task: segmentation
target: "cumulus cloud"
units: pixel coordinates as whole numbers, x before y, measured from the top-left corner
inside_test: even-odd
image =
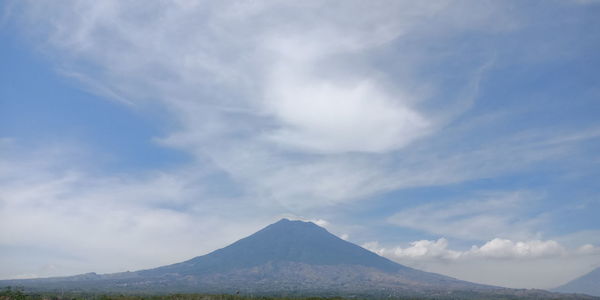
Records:
[[[404,248],[398,248],[394,249],[394,255],[400,257],[409,257],[413,258],[426,257],[430,257],[450,259],[454,259],[458,258],[462,254],[459,252],[447,249],[448,242],[445,238],[441,238],[436,241],[423,240],[412,242],[410,247]]]
[[[348,32],[339,28],[330,28],[336,32],[323,35],[320,31],[316,34],[303,34],[301,39],[282,38],[268,44],[280,56],[275,58],[275,66],[268,73],[265,101],[267,108],[281,123],[280,128],[267,135],[270,139],[291,146],[296,146],[305,150],[329,153],[358,151],[369,152],[384,152],[398,148],[425,134],[431,125],[425,116],[409,106],[415,100],[399,91],[392,95],[370,78],[336,74],[321,75],[327,67],[327,60],[337,54],[360,51],[374,43],[379,45],[384,41],[372,41],[377,38],[363,32]],[[396,27],[396,24],[378,25]],[[391,40],[386,36],[383,40]]]
[[[364,244],[363,247],[382,255],[396,258],[419,259],[441,259],[452,260],[474,258],[515,259],[550,258],[571,255],[578,255],[597,254],[600,248],[589,244],[581,246],[580,248],[569,250],[555,240],[541,240],[515,241],[507,239],[496,238],[489,241],[480,246],[473,245],[469,250],[462,251],[452,250],[448,248],[448,241],[445,237],[437,240],[422,240],[411,242],[409,247],[404,248],[400,247],[389,248],[384,248],[380,247],[378,242],[372,242]]]
[[[337,86],[329,82],[305,82],[287,79],[285,75],[277,74],[277,80],[282,80],[287,82],[276,84],[277,88],[271,90],[273,101],[272,107],[283,124],[282,128],[268,135],[270,139],[305,149],[324,153],[353,151],[380,152],[392,150],[405,145],[426,132],[430,127],[429,122],[419,113],[391,99],[374,87],[373,83],[365,82]]]
[[[578,254],[588,255],[589,254],[599,254],[600,252],[600,247],[595,246],[591,244],[586,244],[581,246],[576,250]]]
[[[516,242],[505,239],[496,238],[479,247],[473,247],[469,252],[469,254],[493,258],[524,258],[545,257],[558,256],[566,254],[566,250],[559,244],[555,241],[551,240],[545,241],[536,240],[523,242],[522,241]]]

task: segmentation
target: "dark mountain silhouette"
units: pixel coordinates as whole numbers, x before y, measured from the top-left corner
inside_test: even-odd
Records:
[[[339,238],[313,223],[283,219],[222,249],[179,263],[142,271],[107,274],[89,273],[75,276],[24,280],[10,280],[0,281],[0,286],[17,285],[36,290],[72,290],[128,293],[163,293],[176,292],[231,293],[238,291],[245,294],[344,296],[377,297],[409,296],[476,298],[501,299],[505,297],[569,298],[565,296],[538,290],[515,290],[472,283],[437,274],[417,270],[398,264],[356,245]]]
[[[592,271],[565,284],[554,289],[554,291],[560,292],[575,293],[582,293],[596,296],[600,296],[600,267]]]

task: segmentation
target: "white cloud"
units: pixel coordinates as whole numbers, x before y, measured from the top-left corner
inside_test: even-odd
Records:
[[[407,105],[415,101],[402,94],[388,95],[384,89],[368,78],[353,78],[348,75],[333,77],[329,74],[324,76],[322,68],[328,66],[325,60],[333,55],[365,47],[354,40],[348,44],[346,39],[354,37],[338,28],[339,32],[323,37],[304,34],[301,40],[286,39],[275,42],[276,46],[271,46],[280,57],[275,59],[275,65],[268,75],[265,98],[268,112],[272,113],[281,123],[281,127],[268,135],[271,140],[310,151],[332,153],[358,151],[371,152],[384,152],[398,148],[425,134],[430,126],[429,121],[421,114]],[[336,41],[342,38],[342,45],[330,45],[332,41]],[[298,54],[299,49],[303,49],[302,53]]]
[[[595,246],[591,244],[585,244],[576,249],[576,253],[584,255],[587,255],[600,254],[600,247]]]
[[[422,240],[411,242],[409,247],[404,248],[400,247],[388,248],[381,247],[378,242],[369,242],[362,246],[381,255],[399,259],[433,259],[452,260],[476,258],[503,259],[525,259],[561,257],[571,255],[585,255],[598,254],[600,247],[594,246],[590,244],[584,245],[576,249],[569,250],[554,240],[540,240],[516,241],[505,239],[495,238],[487,242],[480,246],[473,245],[469,250],[462,251],[452,250],[448,248],[448,241],[445,237],[437,240]]]
[[[319,226],[323,227],[327,227],[329,224],[329,222],[325,220],[321,219],[316,219],[318,220],[312,220],[312,222]]]
[[[391,100],[369,82],[344,85],[336,85],[330,82],[306,82],[302,80],[289,80],[286,75],[276,74],[277,80],[285,81],[274,85],[277,87],[271,90],[273,100],[272,108],[285,126],[269,135],[270,139],[312,151],[331,153],[352,151],[383,152],[398,148],[425,134],[429,128],[429,122],[417,112]]]
[[[414,258],[425,257],[437,257],[442,258],[453,259],[459,257],[461,253],[447,249],[448,242],[445,238],[441,238],[436,241],[432,241],[424,240],[416,241],[411,243],[411,247],[405,248],[398,248],[394,249],[394,255],[400,257],[410,257]]]
[[[566,249],[555,241],[551,240],[545,241],[535,240],[523,242],[515,242],[511,240],[496,238],[479,247],[475,246],[468,252],[471,255],[493,258],[530,258],[545,257],[560,256],[566,254]]]

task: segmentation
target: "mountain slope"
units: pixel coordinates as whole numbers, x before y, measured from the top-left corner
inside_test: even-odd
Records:
[[[264,291],[274,292],[278,290],[293,291],[322,290],[335,290],[341,288],[349,292],[372,291],[382,288],[392,288],[404,285],[404,289],[481,289],[489,287],[459,280],[437,274],[420,271],[398,264],[356,245],[343,240],[311,222],[283,220],[272,224],[252,235],[206,255],[197,257],[184,262],[148,270],[139,271],[135,273],[143,278],[182,277],[205,290],[221,292],[220,286],[234,286],[240,290],[251,292]]]
[[[304,263],[314,265],[337,265],[346,264],[372,267],[384,271],[392,272],[409,268],[400,265],[358,246],[343,240],[311,222],[293,221],[283,219],[278,222],[270,225],[250,236],[242,239],[226,247],[206,255],[197,257],[184,262],[141,272],[143,274],[155,274],[167,272],[175,272],[188,275],[230,270],[238,268],[246,268],[264,264],[273,261],[284,261]]]
[[[596,296],[600,296],[600,267],[592,271],[565,284],[561,286],[552,290],[559,292],[582,293]]]
[[[507,297],[559,298],[566,299],[570,297],[544,291],[516,290],[476,284],[437,274],[417,270],[398,264],[360,247],[339,238],[313,223],[283,219],[222,249],[183,262],[147,270],[102,275],[91,273],[67,277],[41,279],[0,281],[0,286],[16,285],[39,290],[77,290],[107,292],[162,293],[185,292],[216,293],[232,293],[236,291],[248,294],[384,297],[397,296],[421,296],[443,298],[474,298],[503,299]],[[587,299],[580,296],[572,299]]]

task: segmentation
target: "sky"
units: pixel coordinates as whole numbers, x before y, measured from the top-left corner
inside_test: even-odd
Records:
[[[591,0],[503,1],[83,1],[6,1],[0,5],[0,279],[25,278],[137,270],[178,262],[221,248],[283,217],[315,222],[341,237],[402,264],[471,281],[520,288],[552,288],[600,267],[600,2]]]

